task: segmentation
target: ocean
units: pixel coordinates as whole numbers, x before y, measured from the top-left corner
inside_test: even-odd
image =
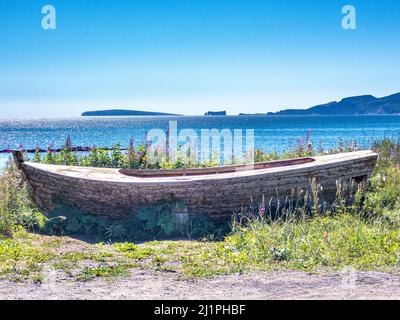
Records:
[[[73,145],[78,146],[93,146],[104,147],[119,143],[123,146],[128,146],[130,138],[134,137],[136,144],[144,141],[146,132],[152,129],[167,129],[170,121],[177,121],[178,132],[183,129],[192,129],[199,133],[203,129],[231,129],[242,129],[244,135],[246,129],[254,129],[254,147],[269,151],[279,151],[295,146],[299,137],[305,137],[311,130],[311,141],[316,145],[321,145],[326,148],[337,145],[338,141],[350,142],[355,141],[363,148],[368,148],[372,141],[386,137],[398,139],[400,132],[400,116],[258,116],[195,116],[173,117],[91,117],[40,119],[0,119],[0,149],[15,148],[20,144],[25,148],[34,148],[38,146],[45,149],[52,143],[55,148],[62,146],[69,135]],[[2,154],[0,159],[3,163],[10,155]]]

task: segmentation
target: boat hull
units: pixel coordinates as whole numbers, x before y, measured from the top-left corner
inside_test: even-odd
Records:
[[[287,163],[280,165],[267,166],[262,169],[252,170],[248,167],[229,172],[192,175],[164,176],[156,175],[135,176],[118,169],[74,167],[39,164],[21,161],[21,156],[14,155],[18,166],[22,171],[31,189],[34,201],[43,211],[48,212],[60,203],[71,204],[81,211],[90,214],[117,218],[136,214],[141,207],[169,199],[179,200],[184,206],[184,211],[191,215],[204,214],[215,220],[222,220],[230,218],[233,212],[254,205],[258,205],[263,199],[267,202],[272,199],[283,201],[292,195],[302,196],[307,192],[311,192],[312,181],[319,186],[319,201],[332,202],[335,196],[338,182],[347,183],[351,181],[360,182],[367,179],[373,171],[377,160],[377,154],[371,151],[361,151],[312,158],[304,163],[298,161],[291,165]]]

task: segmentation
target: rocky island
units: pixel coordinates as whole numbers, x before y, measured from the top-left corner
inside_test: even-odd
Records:
[[[112,109],[113,110],[109,110],[91,111],[83,112],[81,116],[134,116],[180,116],[182,115],[176,114],[158,112],[142,111],[134,110]]]
[[[209,111],[205,113],[205,116],[225,116],[227,115],[226,111]]]

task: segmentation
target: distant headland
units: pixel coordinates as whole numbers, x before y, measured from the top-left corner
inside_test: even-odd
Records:
[[[179,114],[175,114],[158,112],[142,111],[134,110],[112,109],[113,110],[109,110],[91,111],[83,112],[81,116],[133,116],[182,116]]]
[[[377,98],[371,95],[367,95],[345,98],[338,102],[334,101],[329,103],[315,106],[308,109],[287,109],[275,113],[271,112],[266,115],[400,115],[400,93],[380,98]]]

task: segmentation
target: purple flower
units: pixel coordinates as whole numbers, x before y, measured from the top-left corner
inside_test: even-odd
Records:
[[[396,147],[393,147],[392,152],[391,151],[392,158],[397,159],[398,155],[398,151]]]
[[[313,130],[311,127],[310,129],[307,133],[306,140],[308,142],[310,138],[313,131]]]
[[[134,146],[134,139],[132,136],[130,139],[130,143],[129,141],[130,148],[132,148],[133,150]]]
[[[265,207],[260,207],[259,210],[259,214],[264,215],[266,210]]]
[[[298,137],[297,142],[298,146],[301,146],[303,144],[303,140],[302,137]]]
[[[6,149],[6,153],[11,153],[11,150],[9,144]]]
[[[19,145],[19,149],[22,150],[23,146],[21,142]]]

